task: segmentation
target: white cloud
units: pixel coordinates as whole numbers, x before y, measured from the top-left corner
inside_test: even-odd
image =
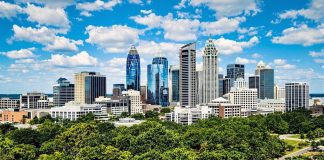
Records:
[[[284,70],[292,69],[296,68],[296,66],[291,64],[289,64],[288,65],[287,60],[283,59],[274,59],[273,64],[274,64],[276,69],[286,69]]]
[[[210,9],[215,11],[218,18],[224,17],[235,16],[242,14],[249,15],[253,15],[261,11],[260,10],[259,8],[258,8],[256,0],[243,0],[245,1],[239,0],[193,0],[189,3],[194,6],[199,6],[203,5],[208,7]]]
[[[86,33],[90,35],[86,41],[87,42],[91,44],[94,44],[103,49],[107,52],[110,53],[118,53],[127,52],[127,51],[130,46],[130,45],[135,44],[139,41],[139,37],[140,31],[136,29],[126,26],[119,25],[115,25],[108,27],[104,27],[100,26],[98,27],[90,25],[86,27]]]
[[[15,0],[16,2],[27,3],[33,3],[43,5],[47,7],[54,8],[66,8],[68,6],[75,4],[74,0]]]
[[[284,59],[275,59],[274,62],[275,65],[282,65],[286,64],[286,60]]]
[[[261,58],[263,56],[261,54],[255,53],[253,55],[252,53],[252,58]]]
[[[314,59],[315,63],[324,63],[324,59],[321,59],[318,58]]]
[[[154,13],[145,12],[150,14],[144,16],[140,16],[140,15],[130,17],[130,19],[133,19],[136,23],[148,26],[149,28],[153,28],[158,27],[160,26],[163,18],[162,16],[158,16]]]
[[[320,49],[322,50],[318,52],[314,51],[310,51],[309,54],[311,57],[323,57],[324,55],[324,49]]]
[[[180,4],[175,5],[174,8],[177,9],[185,8],[186,7],[185,3],[186,5],[187,0],[182,0],[178,3]]]
[[[76,7],[77,9],[81,10],[82,15],[92,16],[90,12],[96,11],[107,10],[113,10],[113,7],[123,2],[120,0],[112,0],[105,2],[101,0],[97,0],[93,2],[90,2],[78,3]]]
[[[140,12],[144,14],[148,14],[152,13],[152,10],[140,10]]]
[[[13,37],[11,37],[10,41],[14,40],[19,41],[37,42],[45,46],[44,50],[53,51],[77,51],[78,49],[77,45],[83,45],[83,42],[80,40],[73,40],[66,38],[62,36],[57,36],[55,30],[52,30],[46,27],[36,28],[26,27],[28,28],[22,27],[20,27],[16,25],[13,25],[13,29],[14,33]]]
[[[243,51],[244,48],[249,48],[259,43],[259,39],[255,36],[250,39],[251,40],[244,42],[246,41],[238,42],[233,40],[227,39],[226,39],[222,37],[216,40],[214,40],[215,45],[217,49],[218,49],[220,54],[224,54],[226,55],[235,53],[239,53]]]
[[[198,20],[180,19],[168,19],[163,22],[162,27],[164,30],[164,38],[167,39],[177,41],[187,41],[196,40],[197,38],[197,33],[199,26],[200,22]]]
[[[319,44],[324,43],[324,25],[320,25],[315,28],[310,28],[306,25],[302,25],[302,26],[296,28],[294,27],[288,28],[282,31],[282,36],[279,36],[273,37],[272,41],[273,43],[284,44],[301,44],[304,46],[309,46],[315,44]]]
[[[287,18],[295,19],[299,16],[302,16],[308,19],[314,20],[315,21],[319,21],[319,22],[324,20],[324,0],[312,0],[307,9],[293,10],[289,10],[284,12],[279,15],[279,18],[284,19],[289,19]]]
[[[17,59],[28,58],[35,57],[35,54],[34,56],[33,51],[36,49],[34,48],[28,48],[28,49],[12,50],[13,51],[4,52],[0,52],[0,54],[4,55],[12,59]]]
[[[272,35],[272,30],[271,30],[266,33],[266,37],[271,37]]]
[[[179,49],[184,45],[179,43],[175,43],[163,42],[157,43],[153,41],[140,41],[137,49],[141,55],[142,54],[143,54],[155,56],[160,54],[165,55],[171,56],[178,55],[179,53]]]
[[[210,34],[215,35],[219,35],[227,33],[230,33],[236,31],[238,28],[240,23],[245,21],[245,19],[244,17],[240,17],[232,18],[231,19],[224,17],[226,18],[222,18],[214,22],[203,22],[201,23],[202,33],[204,35],[208,35]]]
[[[85,51],[83,51],[75,55],[71,56],[64,55],[60,54],[53,54],[49,60],[45,60],[48,62],[52,65],[54,66],[67,67],[76,67],[89,66],[93,66],[98,64],[98,62],[97,58],[91,56]]]
[[[127,0],[130,2],[128,3],[138,4],[142,5],[143,4],[142,0]]]
[[[19,6],[14,4],[3,2],[5,1],[0,1],[0,18],[7,18],[9,19],[13,17],[16,17],[16,15],[23,12],[23,9]]]
[[[235,61],[235,63],[240,64],[255,64],[258,62],[256,60],[250,59],[245,58],[237,57]]]
[[[12,81],[10,77],[2,75],[0,75],[0,83],[8,83]]]

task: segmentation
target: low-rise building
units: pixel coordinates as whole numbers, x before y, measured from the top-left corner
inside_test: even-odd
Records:
[[[102,106],[107,108],[107,113],[108,113],[115,116],[119,116],[124,112],[128,112],[126,113],[130,114],[130,101],[129,97],[124,96],[120,96],[116,97],[115,96],[111,97],[102,97],[102,96],[95,99],[95,104],[101,104]]]
[[[1,98],[0,101],[0,109],[15,108],[19,108],[19,99],[2,98]]]
[[[139,113],[143,114],[143,110],[142,106],[141,101],[140,91],[133,90],[130,90],[122,92],[123,96],[126,96],[130,98],[130,103],[131,115]]]
[[[54,107],[50,109],[50,113],[52,118],[57,118],[68,119],[72,121],[76,120],[82,116],[88,114],[88,113],[92,113],[97,117],[103,118],[108,118],[108,115],[106,110],[104,109],[107,107],[102,107],[102,105],[100,104],[83,104],[72,101],[70,102],[65,104],[65,106],[61,107]]]
[[[1,123],[25,123],[31,120],[31,116],[29,112],[23,110],[15,109],[7,109],[2,111],[0,119]]]
[[[48,98],[48,96],[42,93],[34,92],[30,92],[32,93],[28,93],[24,95],[21,95],[20,98],[20,106],[21,108],[36,109],[38,108],[37,104],[39,100],[47,100]],[[41,105],[42,108],[43,104],[43,102]]]
[[[283,99],[262,99],[264,100],[259,100],[257,107],[257,111],[262,113],[262,111],[268,112],[271,111],[272,113],[275,112],[283,112],[281,113],[285,112],[286,108],[285,105],[285,100]]]
[[[240,117],[241,115],[241,105],[237,104],[234,104],[230,103],[230,101],[221,97],[220,97],[213,100],[209,103],[208,102],[208,107],[212,109],[212,112],[214,116],[217,116],[223,118],[236,117]]]
[[[116,127],[123,126],[129,127],[135,125],[139,124],[145,121],[143,120],[136,120],[133,118],[121,118],[117,121],[113,122]]]
[[[178,106],[176,107],[175,107],[173,112],[167,113],[165,114],[166,118],[166,120],[175,122],[176,123],[186,125],[190,125],[197,122],[200,119],[206,119],[212,116],[212,109],[207,106],[188,107],[182,107]]]

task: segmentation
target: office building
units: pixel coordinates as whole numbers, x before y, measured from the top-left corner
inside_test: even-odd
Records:
[[[218,51],[217,51],[212,39],[209,39],[205,46],[203,57],[203,76],[199,78],[202,78],[202,86],[203,91],[202,98],[202,103],[206,104],[215,99],[219,96],[218,83]]]
[[[198,104],[202,104],[203,103],[204,91],[203,86],[204,88],[203,83],[203,71],[196,71],[196,78],[197,94],[197,102]]]
[[[32,119],[30,114],[29,112],[17,109],[5,109],[7,110],[3,110],[0,117],[0,123],[26,123],[30,121]]]
[[[213,115],[216,116],[223,118],[236,117],[240,117],[241,115],[241,105],[232,103],[228,100],[223,98],[224,97],[220,97],[213,100],[209,103],[207,104],[208,108],[211,108],[212,110]]]
[[[281,113],[285,112],[286,109],[285,104],[285,100],[283,99],[266,99],[262,100],[259,100],[257,107],[257,110],[262,113],[263,112],[265,111],[268,112],[270,111],[270,113],[277,112],[283,112]]]
[[[133,89],[134,90],[140,91],[140,68],[141,70],[140,65],[140,57],[135,47],[136,46],[131,46],[131,48],[127,57],[126,72],[126,84],[127,90]]]
[[[231,78],[224,78],[222,84],[223,82],[223,95],[224,95],[230,92],[232,80]]]
[[[286,111],[291,111],[300,108],[309,108],[309,85],[306,83],[301,82],[297,83],[298,82],[294,82],[292,83],[286,83],[285,86],[285,95]]]
[[[265,63],[262,61],[260,61],[257,65],[255,72],[255,75],[258,76],[260,75],[260,70],[266,69]]]
[[[274,88],[274,92],[275,96],[274,94],[274,99],[278,99],[283,100],[285,99],[285,87],[281,87],[277,85],[276,84]]]
[[[224,76],[222,74],[218,74],[218,93],[219,91],[218,96],[221,97],[223,96],[223,89],[224,91],[223,84]]]
[[[147,102],[150,104],[157,105],[168,106],[169,102],[168,97],[169,99],[168,92],[168,62],[166,58],[164,57],[157,57],[153,58],[152,64],[147,65],[147,85],[148,83],[147,92]]]
[[[253,76],[250,76],[249,79],[249,88],[253,88],[257,89],[258,93],[258,99],[260,95],[260,77],[257,75]]]
[[[53,104],[55,107],[64,106],[66,102],[74,101],[74,84],[72,84],[65,78],[59,78],[56,82],[58,83],[54,85],[53,86]]]
[[[121,96],[117,97],[113,96],[114,97],[99,97],[95,99],[95,104],[99,104],[103,106],[101,107],[106,107],[107,109],[107,113],[115,116],[119,116],[124,112],[130,114],[130,101],[129,97],[125,96]]]
[[[141,101],[140,91],[133,90],[123,91],[123,96],[128,96],[130,100],[130,103],[131,115],[139,113],[143,114],[143,110],[142,106]]]
[[[40,104],[42,105],[42,103],[36,103],[40,100],[48,100],[48,96],[42,93],[34,92],[30,92],[32,93],[28,93],[20,96],[20,107],[23,108],[33,109],[37,109]],[[44,106],[39,106],[42,107]]]
[[[243,64],[228,64],[227,67],[227,76],[224,78],[228,78],[232,79],[232,85],[234,81],[238,78],[243,78],[244,80],[245,68]]]
[[[113,84],[113,96],[118,97],[118,96],[122,96],[122,91],[123,91],[127,90],[125,88],[125,84]]]
[[[257,89],[252,89],[248,88],[248,84],[243,78],[239,78],[234,82],[234,86],[230,89],[232,90],[227,94],[228,98],[229,101],[234,104],[238,104],[241,105],[241,116],[243,117],[247,117],[250,113],[252,109],[256,109],[257,105]]]
[[[169,72],[169,101],[172,102],[179,102],[179,66],[174,65],[170,65]]]
[[[50,109],[50,114],[52,118],[58,118],[67,119],[71,121],[77,120],[79,118],[84,115],[91,113],[95,115],[95,117],[108,117],[106,112],[105,110],[106,108],[99,104],[83,104],[76,102],[72,101],[70,102],[65,104],[64,106],[60,107],[54,107]]]
[[[261,70],[260,71],[260,92],[260,99],[274,99],[274,70],[272,69],[263,69]]]
[[[104,75],[100,75],[100,73],[92,72],[83,72],[75,74],[75,95],[74,93],[75,98],[75,102],[77,102],[83,104],[92,104],[95,100],[97,97],[106,95],[106,78]]]
[[[1,98],[0,101],[0,109],[5,109],[9,108],[7,109],[11,108],[13,109],[15,108],[19,108],[19,99],[2,98]]]
[[[186,125],[190,125],[197,122],[201,119],[206,119],[212,116],[212,109],[207,106],[188,107],[186,107],[176,106],[173,111],[165,114],[166,118],[166,120],[174,122],[179,124]]]
[[[147,86],[141,86],[140,90],[141,100],[143,104],[147,102]]]
[[[197,93],[196,88],[197,90],[196,83],[196,44],[194,43],[190,43],[188,44],[183,46],[180,50],[179,58],[180,62],[180,66],[179,71],[180,69],[179,79],[180,93],[180,105],[183,106],[188,106],[193,107],[197,104],[196,95]]]

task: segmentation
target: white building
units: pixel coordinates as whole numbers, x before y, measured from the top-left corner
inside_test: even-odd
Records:
[[[208,107],[212,109],[212,112],[214,116],[217,116],[223,118],[236,117],[240,117],[241,115],[241,105],[237,104],[231,104],[229,100],[222,98],[224,97],[220,97],[213,100],[209,103],[208,102]]]
[[[257,65],[255,72],[255,75],[260,75],[260,70],[262,70],[266,68],[265,63],[262,61],[260,61]]]
[[[125,96],[128,96],[130,99],[130,103],[131,115],[139,113],[143,114],[143,109],[141,104],[141,100],[140,91],[130,90],[126,91],[124,91],[121,93]]]
[[[46,100],[38,100],[36,104],[37,107],[35,108],[40,109],[45,109],[49,107],[49,100],[48,99]]]
[[[20,96],[20,107],[23,108],[32,109],[36,109],[38,108],[37,104],[39,100],[48,100],[48,96],[42,93],[35,92],[31,92]],[[42,106],[44,105],[39,105]]]
[[[286,109],[285,104],[285,100],[281,99],[265,99],[263,100],[259,100],[257,108],[257,112],[264,113],[269,112],[273,113],[274,112],[283,112],[281,113],[285,112]]]
[[[128,127],[139,124],[145,121],[143,120],[136,120],[133,118],[121,118],[117,121],[113,122],[116,128],[117,127],[124,126]]]
[[[287,111],[291,111],[300,108],[309,108],[309,86],[307,83],[299,82],[295,82],[291,83],[286,83],[285,86],[285,99],[286,107]]]
[[[198,78],[202,78],[202,84],[198,84],[203,86],[202,88],[203,92],[202,97],[202,103],[206,104],[218,97],[218,92],[219,94],[218,87],[218,60],[218,52],[212,39],[209,39],[205,46],[203,58],[203,76]]]
[[[83,115],[85,115],[89,113],[93,113],[96,117],[105,118],[107,118],[108,117],[104,106],[103,108],[102,105],[98,104],[83,104],[76,102],[72,101],[70,102],[65,104],[65,106],[61,107],[54,107],[50,109],[50,113],[52,118],[56,118],[60,117],[64,119],[68,119],[72,121],[75,120],[76,120],[82,116]]]
[[[275,85],[274,90],[274,99],[278,99],[283,100],[285,99],[285,87],[280,87],[277,85]]]
[[[111,97],[113,98],[106,97],[102,97],[102,96],[95,99],[95,104],[100,104],[107,108],[107,112],[115,116],[119,116],[124,112],[129,113],[130,111],[130,107],[129,98],[125,97]]]
[[[244,79],[243,78],[239,78],[235,81],[234,82],[234,87],[232,87],[230,92],[223,97],[225,97],[227,96],[229,101],[234,104],[238,104],[241,105],[241,116],[243,117],[247,117],[252,109],[256,109],[257,107],[257,98],[258,92],[256,88],[248,88],[248,82],[244,81]]]
[[[19,99],[2,98],[1,98],[0,101],[0,109],[15,108],[19,108]]]
[[[212,109],[207,106],[188,107],[182,107],[178,106],[176,107],[175,107],[173,112],[165,114],[167,120],[172,121],[176,123],[186,125],[190,125],[197,122],[200,119],[206,119],[212,116]]]

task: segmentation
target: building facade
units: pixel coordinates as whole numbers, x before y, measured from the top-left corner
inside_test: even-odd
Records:
[[[229,78],[232,79],[232,83],[238,78],[243,78],[244,80],[245,68],[243,64],[228,64],[227,67],[227,74],[225,78]]]
[[[255,70],[255,75],[258,76],[260,75],[260,70],[266,69],[265,63],[262,61],[260,61],[257,65],[256,69]]]
[[[110,114],[116,116],[121,116],[122,113],[125,112],[129,114],[130,114],[130,101],[129,97],[125,96],[116,97],[114,96],[112,97],[99,97],[95,99],[95,104],[99,104],[103,106],[101,107],[106,107],[107,109],[108,114]]]
[[[65,78],[59,78],[56,82],[58,83],[54,85],[53,86],[53,105],[56,107],[60,106],[64,106],[66,102],[67,103],[71,101],[74,101],[74,84],[72,84]]]
[[[197,103],[196,97],[197,92],[196,81],[196,44],[194,43],[190,43],[181,47],[179,57],[180,61],[179,76],[180,96],[179,94],[180,100],[180,105],[183,106],[189,106],[194,107]]]
[[[164,57],[154,57],[151,65],[150,63],[147,67],[147,85],[148,83],[147,92],[147,102],[150,104],[157,105],[168,106],[169,102],[168,97],[169,99],[168,90],[168,62],[166,58]]]
[[[249,88],[253,88],[257,89],[258,93],[258,99],[260,95],[260,77],[257,75],[253,76],[250,76],[249,79]]]
[[[274,70],[272,69],[264,69],[260,70],[260,99],[274,99]]]
[[[241,115],[241,105],[230,103],[230,101],[221,97],[220,97],[211,101],[211,102],[207,104],[210,109],[211,107],[213,115],[216,116],[223,118],[236,117],[240,117]]]
[[[277,85],[276,84],[274,88],[274,92],[275,96],[274,94],[274,99],[279,99],[284,100],[285,98],[285,87],[281,87]]]
[[[20,106],[21,108],[36,109],[38,108],[38,106],[37,102],[40,100],[48,100],[48,96],[42,93],[34,92],[30,92],[32,93],[28,93],[20,96]]]
[[[169,101],[172,102],[179,102],[179,66],[174,65],[170,65],[169,72]]]
[[[202,103],[206,104],[215,99],[219,96],[218,81],[218,52],[214,44],[212,39],[209,39],[206,45],[205,46],[203,58],[203,67],[202,86],[203,93],[202,96]]]
[[[129,97],[130,101],[130,108],[131,112],[130,110],[131,115],[136,114],[138,113],[143,114],[143,110],[142,106],[141,101],[140,91],[133,90],[123,91],[123,96],[125,96]]]
[[[125,88],[125,84],[113,84],[113,96],[118,97],[118,96],[122,96],[122,91],[123,91],[127,90]]]
[[[20,102],[19,104],[19,99],[2,98],[1,98],[0,101],[0,109],[5,109],[10,108],[14,109],[15,108],[19,108]]]
[[[127,57],[126,68],[126,84],[127,90],[131,89],[135,90],[140,91],[140,57],[135,47],[136,46],[131,46],[131,48]]]
[[[285,95],[286,111],[290,111],[295,110],[299,108],[309,108],[309,85],[306,83],[301,82],[299,83],[295,82],[293,83],[286,83],[285,86]]]
[[[277,112],[283,112],[281,113],[285,112],[286,109],[285,104],[285,100],[279,99],[263,99],[265,100],[260,100],[258,103],[257,110],[262,112],[262,111],[266,110],[270,110],[272,112],[270,113]]]
[[[146,103],[147,101],[147,86],[141,86],[140,91],[141,99],[142,103]]]

